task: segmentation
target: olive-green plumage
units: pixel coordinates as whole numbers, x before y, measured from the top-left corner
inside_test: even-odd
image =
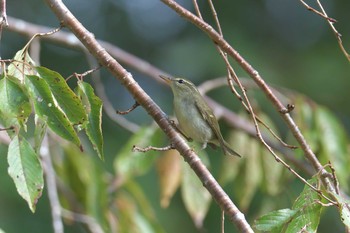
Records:
[[[207,143],[216,145],[221,147],[225,155],[235,155],[241,157],[238,153],[231,149],[228,143],[223,139],[218,122],[212,110],[205,101],[193,83],[183,78],[172,78],[161,75],[159,76],[171,87],[174,97],[174,102],[173,100],[175,114],[179,123],[179,127],[181,131],[185,136],[194,140],[195,141],[203,144],[203,148],[207,147]]]

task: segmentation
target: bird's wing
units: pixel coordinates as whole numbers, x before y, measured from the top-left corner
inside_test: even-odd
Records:
[[[205,121],[207,122],[209,126],[213,131],[220,144],[222,144],[223,141],[223,138],[220,131],[219,125],[215,116],[212,110],[207,104],[204,100],[196,100],[195,103],[195,105]],[[205,107],[206,111],[203,110]],[[220,145],[222,146],[224,145]]]

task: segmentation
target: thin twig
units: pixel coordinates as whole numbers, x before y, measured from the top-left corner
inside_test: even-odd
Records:
[[[9,126],[11,127],[4,128],[0,128],[0,131],[3,131],[12,130],[16,127],[13,126]]]
[[[108,117],[122,127],[131,132],[134,133],[138,131],[140,127],[136,124],[117,114],[114,113],[116,113],[114,108],[106,93],[105,87],[104,86],[101,80],[101,76],[99,70],[96,70],[98,71],[92,73],[92,80],[94,84],[95,90],[98,96],[102,99],[103,103],[103,108]],[[95,58],[88,53],[88,51],[84,50],[88,62],[91,68],[92,67],[96,67],[98,64]]]
[[[224,211],[221,211],[221,233],[224,233],[225,231],[225,223],[224,225],[225,221],[225,215]]]
[[[147,152],[152,150],[153,151],[166,151],[170,150],[175,149],[173,145],[169,145],[165,147],[160,147],[148,146],[144,148],[139,147],[135,145],[134,145],[132,149],[133,152]]]
[[[307,10],[311,11],[320,16],[328,21],[333,22],[331,23],[335,23],[338,21],[334,19],[329,17],[326,15],[315,9],[311,7],[306,3],[302,0],[299,1],[307,8]]]
[[[276,161],[281,163],[284,166],[293,174],[312,189],[315,191],[324,198],[330,202],[336,203],[324,195],[321,191],[313,186],[293,169],[283,160],[275,153],[271,146],[267,144],[267,143],[262,136],[261,132],[258,126],[257,120],[257,116],[255,115],[251,105],[250,105],[245,89],[241,86],[240,87],[241,91],[242,89],[243,95],[248,104],[247,105],[249,113],[252,115],[252,119],[253,119],[258,138],[268,150],[274,157]],[[231,76],[235,79],[239,79],[238,78],[231,66],[228,63],[227,67],[230,69],[230,73],[234,76]],[[225,61],[226,62],[228,62],[227,58],[221,54]],[[240,82],[235,80],[237,84],[242,85]],[[233,88],[233,85],[229,85],[232,86]]]
[[[106,50],[119,61],[131,67],[141,73],[153,78],[154,80],[159,81],[159,74],[167,75],[165,72],[153,66],[147,62],[105,41],[99,41]],[[103,106],[108,117],[123,127],[132,132],[136,132],[138,130],[139,126],[115,114],[114,108],[105,94],[104,88],[102,84],[99,80],[100,79],[97,74],[92,80],[95,84],[95,89],[98,95],[103,101]],[[31,36],[37,32],[46,31],[52,31],[52,28],[29,23],[25,21],[9,17],[10,25],[9,29],[16,32],[23,34],[26,36]],[[60,31],[48,37],[43,37],[42,39],[61,44],[68,47],[78,48],[86,52],[85,48],[75,36],[71,33]],[[251,127],[246,127],[246,125],[239,124],[234,122],[246,122],[243,124],[251,124],[237,115],[238,120],[229,123],[239,129],[245,130]],[[214,101],[210,101],[214,103],[211,108],[216,109],[223,109],[222,105]],[[279,147],[275,147],[283,154],[286,152]],[[252,85],[251,82],[243,84],[245,85]],[[7,62],[12,62],[12,59],[8,59]],[[231,120],[225,117],[226,121],[230,121]],[[91,75],[95,76],[96,72]],[[23,30],[24,27],[28,30]],[[251,132],[247,131],[250,135]]]
[[[100,66],[92,68],[90,70],[84,71],[86,72],[79,74],[81,73],[77,73],[75,72],[66,78],[65,81],[67,81],[71,79],[73,77],[74,77],[79,81],[81,81],[85,78],[84,77],[93,73],[101,68]]]
[[[339,46],[341,50],[349,62],[350,62],[350,55],[346,50],[343,45],[342,38],[341,40],[341,35],[336,29],[334,25],[337,21],[335,19],[328,17],[328,16],[321,3],[320,0],[317,0],[317,4],[318,4],[322,12],[319,11],[311,7],[306,3],[302,0],[299,1],[305,6],[307,10],[311,11],[325,19],[326,19],[337,40]]]
[[[50,156],[50,152],[48,138],[47,133],[44,137],[40,150],[40,154],[42,159],[43,164],[46,177],[46,182],[49,200],[51,208],[51,213],[52,215],[54,232],[57,233],[63,233],[64,231],[64,226],[61,217],[61,206],[59,201],[56,180],[56,176],[55,171],[53,167],[52,161]]]
[[[240,211],[227,194],[218,183],[209,171],[201,161],[197,154],[190,148],[180,134],[177,133],[170,124],[165,113],[160,108],[140,86],[133,78],[131,74],[110,55],[106,51],[96,40],[92,34],[80,23],[63,3],[62,1],[54,0],[45,0],[47,4],[56,15],[60,22],[72,31],[79,39],[89,51],[98,61],[98,62],[112,73],[130,93],[133,97],[147,112],[155,121],[163,131],[170,139],[172,144],[176,148],[199,178],[214,199],[230,218],[231,221],[236,225],[239,230],[246,232],[253,232],[252,228],[246,220],[244,214]]]
[[[132,107],[125,111],[116,110],[116,113],[120,115],[124,115],[128,114],[139,106],[141,105],[137,102],[135,102],[132,106]]]
[[[199,6],[197,2],[197,0],[193,0],[193,4],[195,9],[195,11],[198,16],[198,17],[202,18],[201,12],[200,11]]]
[[[329,20],[327,20],[328,23],[335,35],[339,45],[344,55],[345,55],[349,62],[350,62],[350,55],[346,50],[343,45],[342,38],[341,40],[341,35],[336,29],[334,26],[334,23]],[[320,8],[325,16],[328,17],[326,12],[323,7],[320,1],[321,0],[317,0],[317,2]]]
[[[226,54],[222,51],[220,47],[216,45],[217,48],[220,54],[224,60],[225,61],[228,73],[228,82],[231,89],[236,96],[241,102],[249,113],[251,113],[252,117],[256,119],[256,122],[254,119],[254,124],[256,124],[256,128],[258,128],[257,121],[263,125],[281,144],[286,147],[294,149],[298,147],[290,145],[286,143],[279,137],[277,135],[271,128],[256,115],[254,113],[247,95],[246,94],[246,90],[243,86],[236,74],[233,68],[229,62]],[[218,33],[222,36],[223,36],[223,34],[219,19],[213,3],[211,0],[208,0],[210,7],[218,29]],[[243,94],[246,103],[245,103],[240,95],[236,90],[233,85],[232,81],[231,74],[234,78],[234,80],[240,88]],[[261,136],[261,134],[258,129],[257,131],[258,137],[259,139],[259,133]]]
[[[4,24],[7,27],[9,24],[8,23],[6,9],[6,0],[0,0],[0,25],[1,29]]]
[[[286,108],[274,94],[259,74],[234,48],[217,32],[208,24],[180,5],[173,0],[160,0],[176,12],[181,16],[189,21],[203,31],[224,51],[231,57],[236,60],[239,65],[244,69],[257,84],[265,94],[271,102],[278,112],[282,111]],[[280,115],[285,122],[295,138],[298,142],[306,157],[317,171],[321,171],[323,174],[327,172],[319,161],[309,145],[300,131],[298,127],[294,121],[288,113],[284,114]],[[322,179],[323,183],[331,195],[336,192],[332,182],[327,178]]]
[[[2,38],[2,31],[4,26],[7,27],[8,27],[9,24],[8,23],[6,9],[6,0],[0,0],[0,42]],[[1,52],[0,54],[0,59],[1,57]]]
[[[76,222],[80,222],[86,224],[91,232],[94,233],[104,233],[104,231],[100,225],[96,220],[96,219],[87,215],[82,214],[73,212],[63,208],[61,208],[62,216],[67,219],[70,220],[72,220]]]
[[[211,106],[218,106],[214,110],[220,114],[215,114],[220,116],[230,125],[241,130],[254,137],[257,137],[255,128],[251,122],[239,116],[225,107],[220,105],[216,105],[215,101],[206,97],[205,96],[206,102]],[[278,143],[271,141],[270,137],[266,136],[263,131],[263,136],[271,147],[280,152],[289,163],[293,164],[294,167],[296,167],[305,173],[310,176],[314,175],[315,171],[309,164],[304,161],[301,161],[296,158],[294,154],[291,153],[292,151],[282,146]]]

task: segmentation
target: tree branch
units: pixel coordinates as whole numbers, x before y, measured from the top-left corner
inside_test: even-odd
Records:
[[[44,137],[43,142],[41,146],[40,151],[41,158],[44,168],[46,179],[47,188],[49,200],[51,208],[52,219],[53,223],[54,233],[62,233],[64,232],[64,228],[61,216],[61,207],[58,196],[55,171],[53,167],[52,161],[50,156],[49,149],[48,135],[46,134]]]
[[[327,175],[328,173],[319,161],[297,126],[285,107],[274,94],[259,74],[236,50],[210,25],[202,20],[191,12],[181,6],[173,0],[160,0],[172,9],[177,13],[207,34],[218,46],[238,63],[249,75],[256,83],[264,93],[276,109],[278,111],[290,130],[304,152],[306,157],[310,162],[314,169],[321,174],[321,178],[323,183],[331,195],[336,194],[334,185]]]
[[[153,118],[163,131],[170,138],[171,142],[189,164],[194,171],[215,200],[239,229],[243,232],[253,232],[253,231],[243,215],[234,204],[227,194],[223,190],[208,170],[201,161],[196,153],[188,146],[183,138],[174,129],[171,125],[167,117],[148,95],[144,91],[133,78],[131,74],[126,70],[98,43],[94,37],[72,14],[62,1],[54,0],[45,0],[62,24],[69,28],[99,62],[103,66],[107,68],[128,90],[134,98]]]
[[[159,74],[166,74],[165,72],[145,61],[119,48],[114,45],[104,41],[98,40],[99,43],[115,58],[122,63],[159,82]],[[213,108],[216,113],[224,112],[222,118],[233,127],[241,130],[256,138],[256,132],[253,124],[208,97],[205,97],[210,106]],[[99,75],[92,73],[93,79],[97,93],[104,103],[104,109],[107,115],[114,121],[133,132],[137,130],[138,126],[128,121],[116,114],[112,105],[104,92],[103,86],[99,84]],[[31,37],[37,33],[54,30],[53,28],[37,25],[18,19],[8,16],[10,24],[7,29],[29,37]],[[41,37],[40,39],[60,44],[64,46],[82,50],[88,54],[88,52],[82,43],[80,43],[72,33],[60,31],[48,37]],[[290,151],[278,145],[278,143],[269,139],[269,137],[264,137],[270,146],[282,153],[285,158],[307,174],[312,175],[314,172],[311,167],[301,161],[299,161],[292,156]],[[252,81],[248,82],[241,80],[245,87],[254,85],[254,89],[259,87]],[[96,67],[97,61],[92,61],[90,53],[88,57],[88,62],[96,64],[92,67]],[[227,84],[226,77],[223,82]],[[204,87],[203,92],[207,92],[204,90],[209,87]],[[219,83],[213,85],[219,85],[223,85]],[[220,118],[220,113],[218,117]]]

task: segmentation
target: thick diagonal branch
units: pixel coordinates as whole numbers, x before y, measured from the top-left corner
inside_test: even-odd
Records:
[[[46,1],[63,25],[69,28],[88,50],[99,62],[103,66],[107,68],[129,91],[137,102],[142,106],[157,123],[169,138],[174,146],[186,160],[215,200],[230,218],[242,232],[253,232],[250,226],[245,219],[244,215],[241,213],[204,165],[199,158],[186,143],[184,139],[179,134],[171,125],[167,117],[162,111],[139,85],[133,78],[131,74],[125,69],[111,56],[105,50],[96,40],[92,34],[84,28],[82,24],[77,20],[65,5],[61,1],[55,0],[46,0]]]

